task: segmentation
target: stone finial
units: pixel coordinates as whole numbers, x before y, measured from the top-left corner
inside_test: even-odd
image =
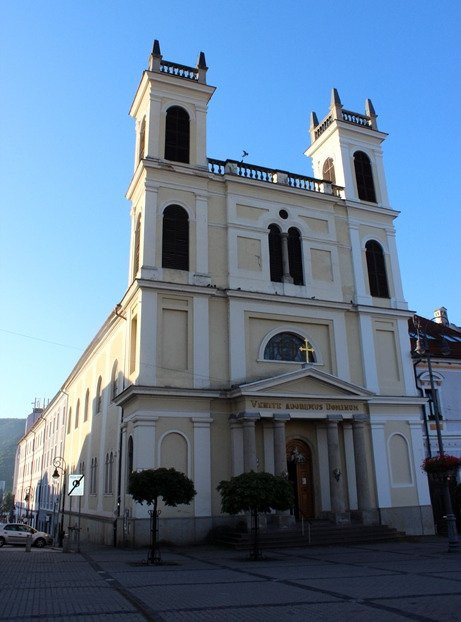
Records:
[[[317,127],[318,125],[318,119],[316,114],[313,110],[310,115],[310,129],[313,129]]]
[[[160,65],[162,57],[160,47],[159,40],[155,39],[153,44],[153,48],[149,60],[149,71],[155,71],[160,72]]]
[[[330,106],[330,110],[332,114],[333,119],[337,119],[342,120],[342,106],[340,98],[337,89],[333,87],[331,94]]]
[[[160,45],[158,40],[156,39],[155,38],[153,45],[152,55],[154,56],[161,57]]]
[[[197,61],[197,65],[196,66],[198,70],[198,82],[202,83],[206,83],[206,73],[208,69],[206,62],[205,55],[203,51],[202,50],[199,54]]]
[[[342,106],[342,105],[338,92],[336,88],[333,88],[331,94],[330,108],[336,105]]]
[[[373,129],[377,130],[377,121],[376,123],[377,115],[373,105],[371,99],[367,98],[365,102],[365,114],[370,118],[371,124],[372,129]]]

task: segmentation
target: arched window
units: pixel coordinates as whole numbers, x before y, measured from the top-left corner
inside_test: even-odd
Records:
[[[146,120],[145,116],[142,120],[140,128],[139,139],[138,160],[138,162],[142,160],[144,158],[145,152],[145,134],[146,124]]]
[[[189,221],[187,212],[181,207],[177,205],[170,205],[164,210],[163,219],[162,261],[162,267],[188,271],[189,269]]]
[[[69,408],[68,414],[67,429],[67,434],[70,434],[71,428],[72,410],[72,408]]]
[[[139,214],[137,218],[135,232],[133,254],[133,280],[137,274],[139,269],[140,259],[140,246],[141,224],[141,215]]]
[[[75,429],[77,429],[79,424],[79,418],[80,404],[80,400],[78,399],[76,407],[75,416],[75,421],[74,425]]]
[[[333,184],[337,183],[336,182],[334,165],[333,160],[332,158],[327,158],[324,163],[323,165],[322,176],[324,180],[329,181]]]
[[[302,254],[300,233],[297,228],[291,227],[288,231],[288,251],[290,275],[293,279],[293,283],[296,285],[303,285],[304,283],[303,277]]]
[[[101,412],[102,400],[102,377],[100,376],[98,380],[97,385],[95,399],[95,413],[98,414]]]
[[[376,203],[376,198],[371,163],[369,157],[363,151],[358,151],[354,153],[354,164],[358,196],[362,200]]]
[[[118,381],[117,373],[118,361],[116,360],[113,365],[111,379],[111,398],[113,401],[116,397],[118,393],[118,386],[117,379]]]
[[[128,440],[127,459],[127,487],[128,489],[129,480],[130,476],[133,471],[134,449],[132,436],[129,436]]]
[[[269,224],[269,237],[268,235],[269,244],[270,274],[271,281],[276,282],[282,282],[283,278],[282,248],[281,233],[280,228],[274,224]]]
[[[371,240],[366,243],[366,256],[370,293],[372,297],[389,298],[389,291],[383,250],[380,244],[376,240]]]
[[[83,419],[85,423],[88,419],[89,401],[89,390],[88,388],[85,395],[84,411],[84,415]]]
[[[300,351],[300,347],[305,348],[305,341],[301,336],[294,333],[286,332],[281,332],[272,337],[267,344],[264,350],[264,359],[276,361],[293,361],[302,363],[306,361],[306,357],[305,352]],[[308,362],[316,362],[316,358],[314,349],[308,341]]]
[[[174,106],[169,108],[166,114],[165,143],[165,159],[178,162],[189,163],[190,122],[188,113],[182,108],[178,106]]]

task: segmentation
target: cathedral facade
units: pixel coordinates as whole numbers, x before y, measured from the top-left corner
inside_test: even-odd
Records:
[[[379,130],[372,102],[367,99],[364,114],[346,110],[333,89],[329,111],[320,121],[312,113],[308,156],[313,160],[314,178],[232,160],[208,159],[206,151],[207,108],[216,88],[207,84],[205,56],[201,53],[195,68],[164,60],[157,40],[131,106],[136,135],[134,171],[127,195],[131,203],[131,242],[128,289],[42,416],[41,427],[49,419],[61,439],[61,449],[34,447],[48,454],[33,479],[36,490],[52,479],[57,450],[62,453],[65,475],[84,474],[85,489],[79,503],[79,519],[83,536],[97,542],[143,544],[149,537],[148,507],[134,503],[126,488],[132,470],[172,466],[191,477],[197,493],[191,505],[160,509],[161,538],[178,542],[202,541],[213,528],[233,520],[221,512],[217,483],[245,471],[258,470],[286,476],[294,483],[296,502],[292,515],[272,518],[288,521],[321,516],[335,522],[384,523],[415,535],[434,532],[426,477],[419,467],[424,457],[421,421],[422,399],[415,388],[407,324],[410,314],[402,292],[394,225],[397,214],[388,203],[381,145],[387,135]],[[17,499],[27,481],[27,443],[31,431],[21,440],[16,477]],[[35,513],[38,524],[56,503],[56,493],[41,492]],[[64,522],[75,520],[76,502],[71,516],[68,497],[64,503]]]

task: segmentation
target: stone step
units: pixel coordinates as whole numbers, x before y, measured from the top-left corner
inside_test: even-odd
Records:
[[[328,523],[312,524],[310,531],[310,541],[307,526],[303,536],[300,527],[295,529],[282,529],[275,531],[264,530],[259,533],[259,543],[262,548],[276,548],[340,544],[374,542],[381,541],[395,541],[404,538],[405,534],[387,526],[381,525],[333,525]],[[241,550],[250,548],[252,541],[251,533],[245,532],[230,531],[217,538],[217,543]]]

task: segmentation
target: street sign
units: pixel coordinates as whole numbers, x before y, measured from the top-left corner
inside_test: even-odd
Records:
[[[69,489],[68,496],[84,496],[84,474],[74,474],[69,476]]]

